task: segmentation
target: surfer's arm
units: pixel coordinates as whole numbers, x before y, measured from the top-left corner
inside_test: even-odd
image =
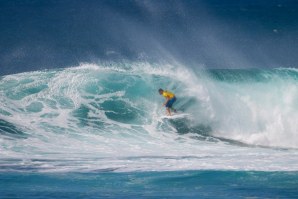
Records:
[[[164,101],[163,106],[165,106],[168,102],[168,101],[171,99],[167,97],[165,103]]]

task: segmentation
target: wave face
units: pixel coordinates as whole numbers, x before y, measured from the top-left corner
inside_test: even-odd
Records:
[[[127,64],[103,66],[86,64],[77,67],[55,70],[31,72],[2,76],[0,84],[0,139],[1,171],[27,170],[50,171],[129,171],[207,169],[256,170],[298,170],[298,127],[297,123],[298,113],[298,71],[294,69],[250,70],[203,70],[194,72],[184,67],[174,67],[170,65],[155,66],[145,63],[125,63]],[[170,120],[160,117],[166,113],[162,106],[163,100],[157,91],[159,87],[172,90],[178,97],[175,107],[180,111],[187,113],[187,117]]]

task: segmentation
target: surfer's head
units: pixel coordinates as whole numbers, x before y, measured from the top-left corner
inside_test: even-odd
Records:
[[[163,93],[163,89],[160,88],[158,91],[161,96]]]

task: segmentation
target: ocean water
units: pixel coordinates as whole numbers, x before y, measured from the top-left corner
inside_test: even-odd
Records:
[[[269,2],[245,1],[91,1],[15,1],[0,1],[0,108],[0,198],[298,198],[298,81],[296,36],[298,27],[296,21],[298,10],[296,1],[273,1]],[[164,99],[158,93],[159,87],[176,93],[175,108],[186,115],[172,119],[165,118]]]
[[[1,174],[1,192],[2,198],[124,198],[220,198],[297,198],[297,172],[256,172],[234,171],[176,171],[174,172],[139,172],[117,173],[110,172],[102,173],[57,173],[46,174],[44,173],[9,173]]]
[[[160,67],[142,63],[116,66],[103,66],[86,64],[76,67],[54,70],[21,73],[2,77],[0,86],[1,90],[1,152],[0,168],[3,193],[5,197],[58,197],[60,193],[67,198],[80,197],[72,189],[76,190],[83,197],[155,197],[196,197],[198,193],[203,197],[229,197],[234,194],[245,197],[292,197],[297,196],[298,175],[297,108],[298,89],[297,84],[298,73],[296,69],[250,69],[234,70],[230,69],[202,70],[198,75],[186,68],[167,66]],[[171,90],[177,94],[176,109],[188,114],[185,118],[170,119],[161,118],[166,113],[162,105],[163,100],[157,93],[159,87]],[[21,186],[16,194],[9,195],[13,188],[28,181],[27,187]],[[39,185],[43,191],[34,191]],[[212,187],[219,187],[214,193]],[[118,191],[112,192],[115,187]]]

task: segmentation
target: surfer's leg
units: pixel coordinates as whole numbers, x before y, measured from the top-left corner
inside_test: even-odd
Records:
[[[175,96],[174,98],[170,100],[170,102],[169,106],[174,113],[176,113],[177,112],[175,108],[173,106],[174,102],[175,104],[176,98]]]
[[[167,113],[170,117],[172,114],[171,115],[171,110],[174,110],[172,111],[176,113],[176,111],[172,106],[175,101],[176,101],[176,97],[175,97],[171,99],[170,99],[165,106],[166,106],[167,112]]]
[[[167,112],[167,115],[171,116],[171,111],[169,107],[166,108]]]

